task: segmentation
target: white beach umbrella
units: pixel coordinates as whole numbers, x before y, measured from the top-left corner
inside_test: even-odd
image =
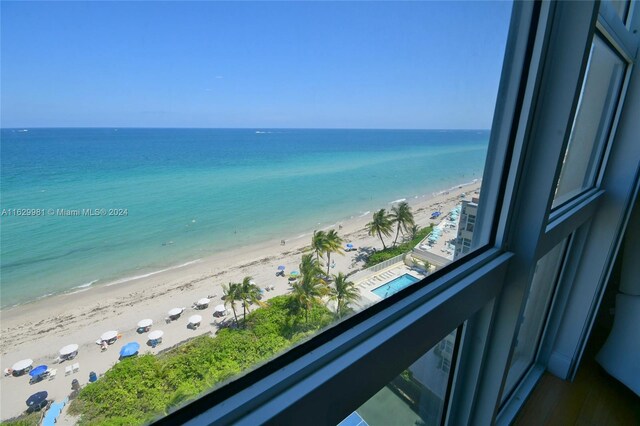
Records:
[[[201,298],[203,299],[198,300],[197,305],[208,305],[210,303],[210,299],[206,298]]]
[[[69,344],[71,345],[67,345],[60,349],[59,354],[62,356],[67,356],[72,354],[78,351],[79,346],[76,344]]]
[[[168,310],[168,315],[171,316],[176,316],[181,314],[183,310],[181,309],[183,308],[174,308],[169,311]]]
[[[25,369],[29,367],[33,364],[33,360],[31,359],[24,359],[15,363],[12,367],[12,369],[16,371],[20,371]]]
[[[154,330],[148,334],[148,339],[151,340],[155,340],[159,339],[163,336],[164,332],[161,330]]]
[[[201,322],[202,320],[202,316],[198,315],[192,315],[188,320],[190,324],[196,324]]]
[[[256,284],[254,280],[250,280],[249,283],[249,284],[254,285]]]
[[[138,328],[144,328],[152,326],[153,322],[151,319],[143,319],[137,323]]]
[[[215,307],[215,312],[222,313],[226,311],[226,309],[224,305],[220,304]]]
[[[108,341],[117,338],[118,332],[115,330],[111,330],[106,332],[101,335],[101,340],[106,341]]]

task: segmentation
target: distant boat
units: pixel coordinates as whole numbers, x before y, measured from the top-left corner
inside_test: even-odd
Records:
[[[18,132],[27,132],[30,130],[26,129],[22,129],[18,130]]]

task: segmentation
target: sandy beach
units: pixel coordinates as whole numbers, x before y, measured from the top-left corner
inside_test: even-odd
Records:
[[[274,290],[263,293],[265,299],[287,293],[290,288],[286,278],[275,276],[277,265],[285,265],[287,271],[296,270],[302,253],[308,248],[312,230],[305,236],[283,236],[286,242],[283,246],[280,239],[226,252],[201,259],[184,266],[141,278],[111,285],[107,284],[68,294],[53,296],[34,302],[1,311],[0,367],[4,370],[23,358],[32,358],[35,365],[45,364],[58,370],[56,378],[29,385],[28,377],[1,377],[0,390],[3,396],[0,408],[0,419],[7,419],[18,415],[26,409],[25,400],[32,393],[42,390],[49,391],[49,399],[60,400],[69,395],[71,380],[76,379],[83,385],[88,382],[89,372],[93,371],[101,375],[117,362],[119,349],[125,343],[135,341],[141,345],[140,353],[155,353],[201,334],[215,333],[220,320],[212,316],[215,305],[221,304],[222,284],[241,281],[245,276],[252,276],[258,287],[274,286]],[[426,226],[434,221],[429,218],[432,211],[438,208],[445,213],[459,203],[461,194],[479,190],[479,181],[435,195],[406,200],[412,205],[417,225]],[[334,224],[342,238],[360,248],[383,248],[380,239],[367,235],[363,226],[372,219],[371,214]],[[356,251],[332,256],[337,264],[330,273],[351,273],[363,268],[363,262]],[[146,334],[137,334],[136,322],[149,317],[154,322],[152,330],[164,330],[163,343],[154,349],[146,345]],[[72,343],[80,345],[79,354],[72,362],[52,363],[61,347]],[[103,353],[95,342],[107,330],[117,330],[123,337]],[[175,307],[187,307],[180,319],[166,324],[167,311]],[[187,318],[196,313],[203,316],[202,325],[196,330],[187,329]],[[204,310],[195,310],[192,306],[199,298],[212,296],[210,306]],[[81,366],[78,372],[65,376],[65,367],[77,363]],[[378,208],[391,208],[389,203]]]

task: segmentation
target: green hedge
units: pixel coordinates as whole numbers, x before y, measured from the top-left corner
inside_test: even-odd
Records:
[[[80,424],[128,425],[145,423],[168,412],[171,408],[196,397],[216,384],[232,377],[257,364],[275,356],[306,336],[329,324],[333,318],[331,312],[323,305],[315,306],[309,314],[309,322],[305,322],[303,313],[293,315],[289,308],[290,296],[280,296],[269,300],[266,306],[256,310],[247,316],[247,329],[224,329],[219,331],[215,337],[201,336],[158,356],[146,355],[129,358],[119,362],[97,381],[84,387],[70,406],[70,413],[80,416]]]
[[[368,257],[365,263],[365,269],[387,260],[399,255],[409,252],[429,234],[433,228],[433,226],[427,226],[429,227],[422,228],[417,232],[415,238],[400,244],[394,247],[389,247],[383,250],[375,252]]]

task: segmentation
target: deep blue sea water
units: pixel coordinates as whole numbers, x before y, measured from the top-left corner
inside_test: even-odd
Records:
[[[96,285],[177,265],[230,248],[267,240],[289,238],[388,205],[393,200],[421,196],[481,177],[488,144],[489,131],[395,130],[215,129],[31,129],[27,132],[2,128],[0,141],[1,209],[127,209],[127,216],[115,217],[92,216],[68,217],[53,215],[34,217],[1,216],[0,220],[0,306],[5,307],[92,283]]]

